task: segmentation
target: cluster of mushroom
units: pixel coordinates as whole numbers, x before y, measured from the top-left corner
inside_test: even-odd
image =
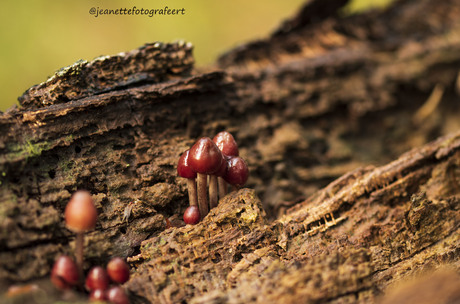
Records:
[[[247,181],[249,174],[247,163],[239,156],[238,146],[233,136],[228,131],[224,131],[217,134],[212,140],[208,137],[201,138],[188,150],[183,153],[179,159],[177,169],[178,175],[187,179],[190,206],[185,211],[183,218],[186,224],[196,224],[208,214],[208,210],[217,206],[219,197],[222,198],[227,194],[229,183],[234,190],[243,186]],[[208,198],[208,183],[209,185],[209,201]]]
[[[68,229],[76,233],[76,263],[71,257],[64,255],[59,257],[56,261],[52,269],[51,276],[51,281],[57,288],[65,290],[75,287],[82,287],[83,283],[83,272],[84,232],[94,229],[97,219],[97,211],[95,207],[91,196],[89,192],[80,190],[74,193],[65,210],[65,215],[66,225]],[[129,279],[130,273],[129,267],[124,260],[118,257],[115,257],[110,260],[105,269],[100,266],[95,266],[91,268],[86,277],[85,286],[90,295],[89,300],[102,302],[107,301],[114,304],[129,304],[129,300],[123,288],[118,284],[123,284]],[[110,287],[110,281],[115,285]]]

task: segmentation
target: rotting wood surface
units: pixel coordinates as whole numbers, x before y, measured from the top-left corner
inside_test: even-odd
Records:
[[[22,106],[0,114],[0,278],[4,285],[47,276],[58,253],[72,253],[75,238],[64,226],[62,212],[73,191],[83,188],[93,192],[100,215],[96,229],[88,235],[86,267],[104,263],[110,255],[129,256],[138,269],[127,286],[136,297],[163,302],[223,303],[258,302],[374,303],[389,284],[445,264],[458,271],[458,223],[459,163],[458,159],[460,40],[460,1],[399,1],[387,10],[345,17],[336,10],[347,1],[313,1],[267,39],[251,43],[224,54],[215,67],[193,70],[190,43],[152,44],[127,53],[76,64],[57,73],[52,79],[27,91],[21,98]],[[200,136],[212,136],[224,128],[234,134],[250,167],[249,189],[230,196],[198,226],[166,229],[166,220],[177,224],[187,205],[185,181],[176,177],[175,166],[180,154]],[[371,168],[368,164],[385,165],[412,147],[419,147],[386,166]],[[421,149],[422,145],[444,134],[451,134]],[[211,249],[199,248],[198,244],[211,244]]]
[[[268,224],[260,201],[252,190],[244,189],[228,196],[197,226],[173,227],[142,243],[140,254],[130,259],[138,271],[126,286],[136,294],[145,298],[151,303],[180,303],[186,301],[196,303],[370,303],[383,293],[388,285],[414,274],[447,265],[458,271],[458,256],[460,241],[460,133],[440,139],[422,148],[412,150],[390,164],[376,168],[366,167],[343,176],[305,201],[288,210],[287,214]],[[460,288],[458,276],[451,284]]]

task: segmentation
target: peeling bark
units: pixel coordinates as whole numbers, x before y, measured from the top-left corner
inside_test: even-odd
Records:
[[[392,284],[445,265],[455,270],[445,276],[458,283],[460,149],[458,87],[460,63],[460,1],[397,1],[389,9],[345,17],[337,12],[347,1],[312,1],[266,39],[250,43],[224,54],[213,68],[194,69],[190,43],[147,45],[134,51],[75,64],[60,71],[49,80],[26,91],[21,98],[21,106],[0,114],[0,284],[16,283],[47,276],[57,254],[73,253],[74,237],[65,227],[62,212],[73,191],[86,188],[93,194],[99,214],[98,227],[87,235],[86,266],[105,263],[110,255],[128,257],[136,271],[126,286],[139,301],[170,303],[237,303],[244,302],[373,303],[394,298],[384,296]],[[251,170],[247,188],[230,194],[197,226],[171,227],[183,225],[180,218],[188,205],[186,181],[176,176],[176,160],[199,136],[212,136],[225,129],[233,133]]]

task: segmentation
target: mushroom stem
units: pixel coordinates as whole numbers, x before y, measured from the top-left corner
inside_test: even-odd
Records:
[[[187,185],[188,189],[189,201],[190,206],[198,206],[197,189],[197,184],[195,179],[193,178],[191,179],[187,179]]]
[[[218,184],[219,192],[219,196],[221,199],[227,194],[227,190],[228,186],[226,182],[222,177],[218,177]]]
[[[75,251],[76,259],[76,263],[79,274],[80,281],[81,279],[82,281],[84,277],[83,272],[83,262],[84,242],[84,232],[77,232],[76,235],[76,244]]]
[[[211,209],[218,206],[218,185],[217,176],[213,175],[210,175],[209,190],[209,201],[210,207]]]
[[[207,215],[208,211],[208,207],[207,188],[207,175],[202,173],[197,173],[197,183],[198,205],[200,212],[200,214],[202,219]]]

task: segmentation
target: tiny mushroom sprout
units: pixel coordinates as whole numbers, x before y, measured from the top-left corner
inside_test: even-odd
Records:
[[[217,134],[213,139],[213,140],[224,155],[231,156],[239,156],[239,151],[238,146],[234,138],[230,133],[226,131],[222,131]]]
[[[239,156],[239,151],[238,146],[232,134],[226,131],[222,131],[217,134],[213,139],[213,140],[221,151],[223,155],[228,156]],[[226,170],[218,174],[218,179],[219,195],[222,199],[227,193],[227,184],[223,178],[223,174],[225,176]],[[225,161],[226,165],[228,163]]]
[[[51,281],[57,288],[62,289],[68,289],[78,284],[79,280],[79,271],[75,263],[71,257],[63,255],[58,258],[53,266],[51,273]]]
[[[89,297],[89,301],[92,302],[106,303],[106,302],[108,299],[106,294],[106,290],[96,289],[91,291]]]
[[[200,217],[200,212],[198,206],[196,206],[192,205],[194,206],[189,206],[185,211],[183,217],[183,219],[186,224],[190,224],[192,225],[196,224],[200,221],[201,215]]]
[[[130,276],[130,270],[128,265],[122,258],[116,257],[111,259],[105,268],[98,266],[92,267],[88,273],[85,280],[83,276],[83,256],[84,232],[94,229],[97,219],[97,211],[90,193],[84,190],[79,190],[74,193],[66,206],[64,215],[67,228],[76,233],[76,263],[71,257],[63,255],[58,258],[53,266],[51,273],[51,281],[58,289],[69,289],[75,286],[79,291],[85,286],[89,294],[89,298],[90,302],[108,302],[114,304],[129,304],[129,299],[124,289],[116,285],[126,283]],[[110,285],[115,283],[115,287]]]
[[[67,228],[76,233],[76,263],[81,277],[83,270],[83,258],[84,236],[84,232],[94,229],[97,219],[97,211],[94,205],[91,195],[88,191],[80,190],[74,193],[66,207],[65,212],[65,219]]]
[[[219,170],[221,166],[223,157],[221,152],[214,142],[208,137],[201,138],[194,144],[190,150],[188,162],[193,171],[197,172],[197,182],[198,202],[201,218],[203,218],[207,215],[208,211],[207,184],[207,175],[213,174]]]
[[[110,303],[117,304],[128,304],[130,303],[128,297],[125,292],[123,288],[119,286],[112,286],[107,292],[107,297],[110,302]]]
[[[227,171],[224,177],[225,181],[232,185],[236,189],[241,188],[246,182],[248,178],[249,174],[249,170],[247,165],[245,161],[240,157],[238,156],[228,157]]]
[[[188,162],[190,150],[188,150],[183,153],[179,159],[177,167],[177,171],[178,175],[182,177],[187,179],[187,185],[189,197],[189,202],[190,206],[186,210],[183,217],[186,224],[197,224],[201,218],[198,206],[197,191],[196,179],[197,173],[192,170]]]
[[[100,266],[94,266],[94,267],[90,269],[89,273],[87,275],[85,283],[86,288],[90,291],[99,290],[105,290],[108,288],[109,284],[109,277],[105,269]]]
[[[130,275],[130,270],[128,265],[122,258],[118,257],[115,257],[111,259],[107,265],[107,272],[111,280],[114,282],[121,284],[125,283],[129,279]]]

